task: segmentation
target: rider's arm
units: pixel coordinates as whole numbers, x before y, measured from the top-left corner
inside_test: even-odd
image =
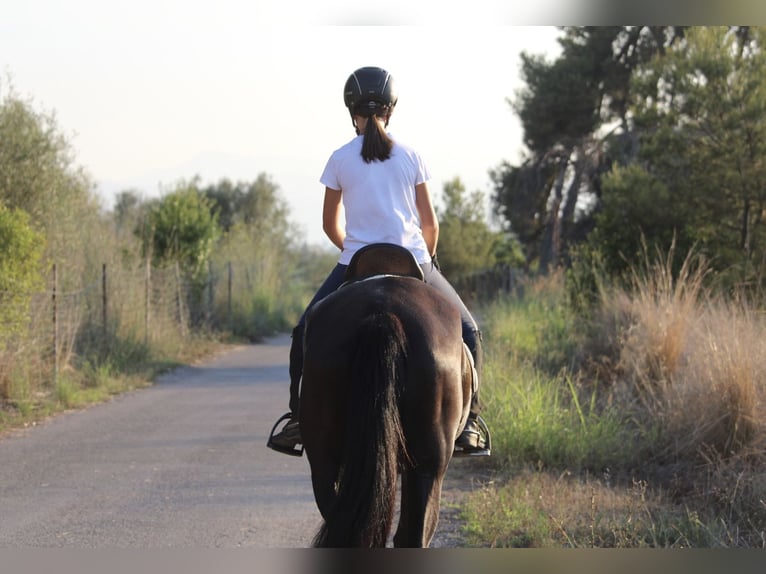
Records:
[[[341,212],[342,203],[341,200],[341,191],[326,187],[325,192],[323,210],[323,230],[333,244],[342,250],[345,234],[342,221]]]
[[[421,183],[415,186],[416,194],[416,204],[418,212],[420,218],[421,228],[429,253],[432,257],[436,254],[439,232],[439,225],[429,190],[426,183]]]

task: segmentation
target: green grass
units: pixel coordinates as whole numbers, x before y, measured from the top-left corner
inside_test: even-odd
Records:
[[[631,450],[624,447],[632,442],[618,413],[611,411],[602,412],[599,408],[598,393],[595,389],[587,391],[578,388],[573,380],[566,374],[553,378],[531,367],[522,365],[509,371],[496,356],[487,361],[483,385],[484,415],[493,430],[493,457],[500,464],[529,463],[539,467],[568,468],[576,471],[597,469],[626,463],[625,457],[630,456]]]

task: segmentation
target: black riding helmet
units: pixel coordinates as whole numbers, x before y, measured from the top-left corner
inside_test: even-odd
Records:
[[[344,102],[351,116],[358,115],[368,117],[374,114],[386,113],[386,122],[396,104],[398,98],[392,76],[384,69],[377,67],[364,67],[357,70],[350,75],[344,87]]]

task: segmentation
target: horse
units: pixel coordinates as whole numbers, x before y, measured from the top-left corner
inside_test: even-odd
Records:
[[[476,382],[472,359],[462,340],[460,314],[448,300],[422,280],[422,271],[409,252],[394,245],[373,245],[359,251],[349,265],[343,286],[313,306],[307,315],[304,337],[304,361],[299,416],[303,445],[309,462],[314,497],[323,521],[311,545],[318,547],[386,547],[392,527],[399,495],[399,521],[392,541],[395,547],[429,547],[437,525],[443,479],[453,454],[454,442],[465,423]]]

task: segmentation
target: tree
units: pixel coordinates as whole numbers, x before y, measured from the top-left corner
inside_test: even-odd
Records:
[[[701,27],[688,30],[685,44],[675,47],[642,68],[635,78],[635,123],[641,142],[640,158],[649,173],[673,192],[654,209],[683,210],[686,216],[685,226],[678,228],[688,243],[695,243],[712,261],[712,265],[720,270],[735,270],[740,280],[749,280],[762,273],[766,255],[766,166],[763,159],[766,155],[766,56],[763,52],[766,36],[763,29],[735,29],[724,27]]]
[[[204,270],[219,233],[216,214],[211,209],[212,205],[198,189],[196,180],[188,183],[180,181],[173,191],[163,197],[151,210],[149,218],[151,230],[151,250],[155,263],[159,265],[177,262],[190,277],[198,277]]]
[[[605,177],[602,206],[595,218],[596,225],[587,242],[598,252],[605,271],[611,275],[618,275],[626,270],[632,262],[640,260],[646,253],[665,252],[673,245],[681,253],[687,253],[693,246],[693,240],[687,233],[690,211],[689,206],[662,181],[637,164],[616,167]]]
[[[93,239],[97,234],[102,223],[100,209],[87,174],[74,163],[75,154],[58,126],[54,114],[36,111],[31,102],[20,98],[11,88],[5,96],[0,98],[0,199],[9,209],[21,209],[29,215],[29,225],[44,235],[45,243],[44,259],[57,262],[68,270],[64,280],[73,288],[86,276],[89,266],[93,265],[94,252],[100,249],[101,244]]]
[[[635,153],[628,120],[628,104],[630,100],[630,80],[635,67],[683,36],[683,28],[666,27],[563,27],[562,54],[551,63],[540,57],[522,53],[522,75],[527,85],[509,102],[522,123],[527,154],[519,167],[505,162],[491,173],[495,189],[494,199],[495,213],[507,220],[522,242],[529,262],[537,260],[542,271],[567,261],[570,245],[583,240],[593,225],[592,217],[601,194],[601,179],[615,161],[626,162]]]
[[[284,239],[290,235],[290,225],[288,221],[289,209],[279,193],[279,188],[266,173],[261,173],[254,182],[233,182],[225,178],[216,184],[205,187],[202,192],[210,201],[218,215],[220,225],[224,233],[228,233],[236,224],[244,225],[257,238],[267,241],[272,241],[276,238]]]
[[[151,206],[148,218],[147,234],[145,238],[145,254],[150,252],[154,264],[159,266],[178,265],[190,289],[188,293],[189,307],[194,313],[191,320],[196,324],[202,317],[199,313],[204,290],[208,280],[208,267],[219,232],[216,213],[212,209],[211,203],[198,188],[198,180],[188,182],[179,182],[173,190]]]
[[[440,228],[438,250],[439,261],[443,272],[447,277],[458,279],[477,271],[489,269],[500,263],[518,263],[512,260],[515,252],[513,248],[513,240],[508,234],[492,230],[486,222],[484,198],[482,192],[476,191],[469,195],[458,177],[445,184],[443,190],[444,210],[437,210]]]

